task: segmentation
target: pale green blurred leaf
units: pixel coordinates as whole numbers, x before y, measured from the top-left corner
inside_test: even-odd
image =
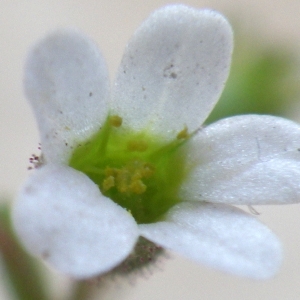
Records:
[[[244,36],[237,34],[235,41],[235,47],[232,62],[231,72],[220,100],[213,111],[206,123],[211,123],[219,119],[229,116],[254,113],[259,114],[284,115],[287,106],[291,105],[299,95],[299,88],[295,80],[295,72],[298,67],[295,63],[296,59],[289,48],[277,45],[276,49],[273,45],[263,44],[259,38]]]

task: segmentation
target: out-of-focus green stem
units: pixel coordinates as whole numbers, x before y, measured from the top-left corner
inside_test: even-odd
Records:
[[[82,280],[84,281],[76,281],[73,283],[73,287],[72,291],[70,295],[66,300],[84,300],[93,299],[93,296],[95,292],[94,289],[93,284],[91,281],[87,280]],[[99,300],[101,299],[100,297]]]
[[[0,249],[5,266],[6,276],[10,282],[10,287],[13,299],[24,300],[46,300],[51,298],[47,294],[45,285],[41,277],[41,273],[35,261],[25,253],[25,251],[21,248],[13,234],[9,217],[9,209],[7,205],[3,205],[0,209]]]

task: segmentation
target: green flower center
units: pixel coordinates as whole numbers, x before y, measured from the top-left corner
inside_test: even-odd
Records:
[[[174,137],[173,141],[165,143],[162,137],[152,135],[147,131],[135,132],[122,126],[122,119],[118,116],[109,116],[101,129],[90,139],[84,144],[78,146],[74,151],[69,162],[70,166],[84,173],[99,186],[102,193],[126,209],[135,219],[138,224],[155,222],[160,218],[173,206],[181,201],[178,197],[178,190],[187,173],[185,166],[186,156],[180,148],[190,136],[185,128]]]

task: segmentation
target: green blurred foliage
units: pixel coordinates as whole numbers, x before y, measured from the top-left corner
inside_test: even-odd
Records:
[[[295,56],[287,45],[276,45],[266,44],[257,37],[239,34],[236,35],[235,42],[235,48],[233,54],[231,71],[223,93],[219,101],[206,122],[208,124],[225,117],[243,114],[268,114],[282,116],[286,114],[287,108],[299,97],[299,87],[295,79],[298,66],[295,62],[297,61]]]
[[[42,275],[41,269],[36,259],[31,257],[23,250],[15,236],[11,225],[10,216],[10,208],[7,201],[1,201],[5,203],[0,206],[0,243],[1,255],[5,269],[5,273],[7,281],[7,292],[11,294],[11,299],[26,300],[46,300],[51,298],[47,296],[47,286],[45,280]]]

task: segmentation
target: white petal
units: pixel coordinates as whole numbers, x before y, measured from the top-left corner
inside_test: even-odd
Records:
[[[198,132],[187,146],[190,152],[188,164],[194,168],[186,181],[182,186],[181,197],[186,200],[204,200],[210,202],[215,202],[235,204],[277,204],[294,203],[300,201],[300,128],[297,124],[281,118],[266,116],[249,115],[229,118],[218,122]]]
[[[62,272],[76,278],[84,278],[94,276],[112,269],[128,256],[134,246],[138,236],[138,229],[134,220],[128,212],[101,194],[97,186],[85,175],[68,167],[47,165],[38,170],[31,176],[21,192],[13,210],[13,222],[17,233],[28,250],[35,255],[43,258],[50,264]]]
[[[266,227],[259,222],[253,217],[236,208],[219,204],[211,204],[186,202],[178,205],[169,212],[166,221],[147,225],[140,225],[141,235],[154,242],[164,247],[201,263],[233,274],[258,279],[262,279],[270,277],[274,275],[280,266],[282,256],[280,243],[274,234]]]
[[[197,10],[181,5],[174,5],[165,7],[153,13],[134,34],[127,47],[116,79],[116,83],[114,87],[112,108],[113,112],[123,117],[124,123],[137,130],[146,127],[160,134],[170,137],[170,133],[175,134],[182,130],[186,124],[190,132],[200,126],[214,106],[218,99],[228,75],[232,49],[232,33],[230,25],[222,16],[212,10]]]
[[[109,91],[109,84],[106,65],[96,45],[89,38],[74,30],[61,30],[51,34],[39,42],[31,51],[27,61],[25,73],[25,87],[26,95],[32,105],[40,130],[42,149],[47,161],[66,161],[72,147],[89,136],[100,127],[107,114],[107,110]]]

